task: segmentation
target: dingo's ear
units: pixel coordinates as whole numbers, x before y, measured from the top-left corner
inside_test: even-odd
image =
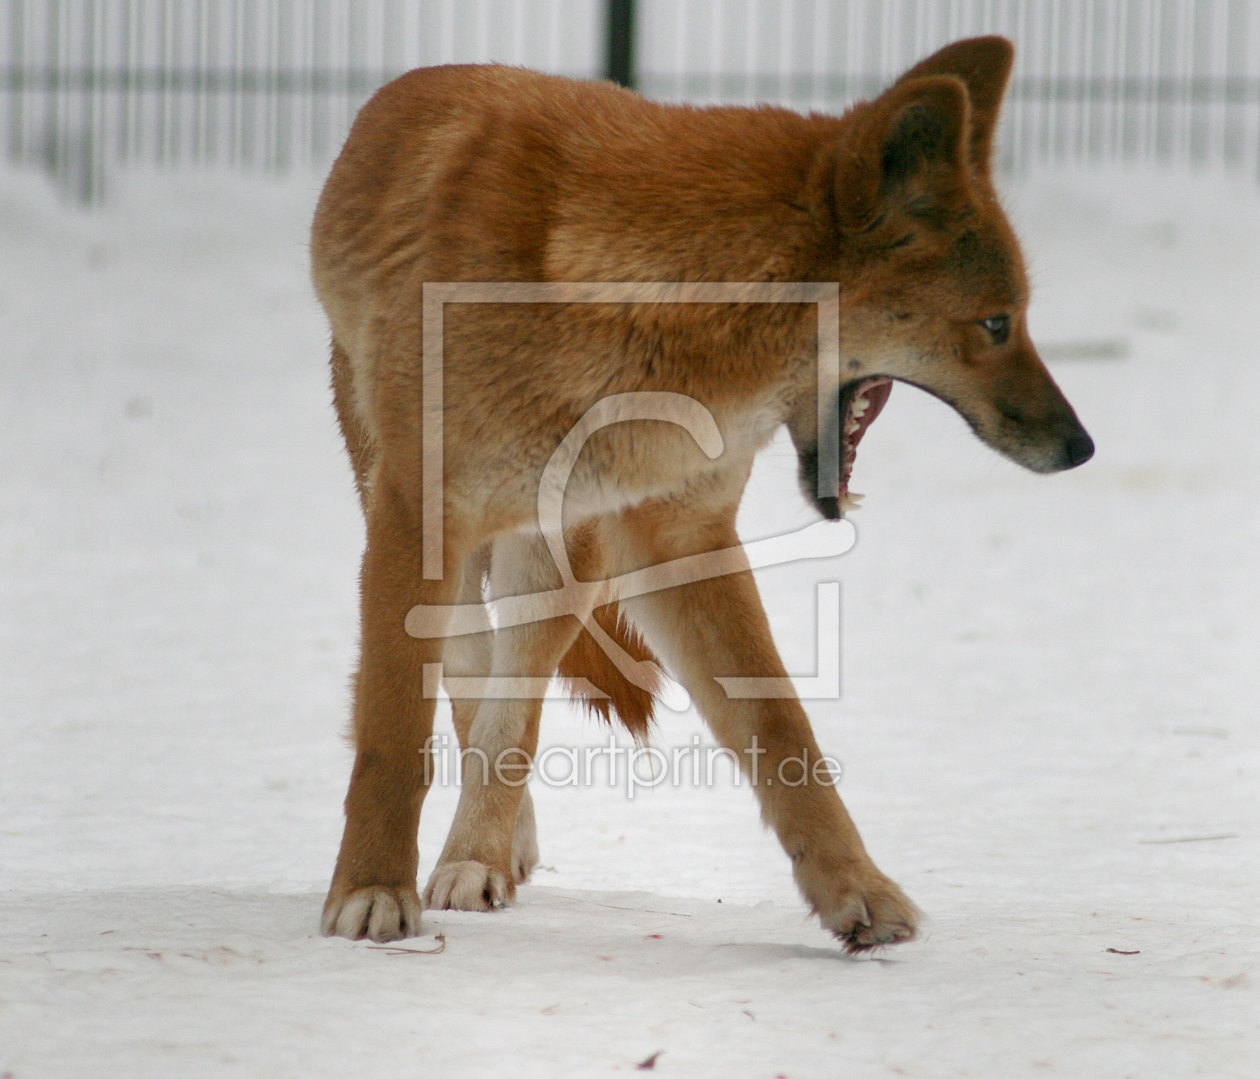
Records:
[[[1014,47],[1010,41],[1000,36],[986,36],[959,41],[945,47],[912,67],[898,80],[898,84],[931,76],[950,75],[960,78],[966,87],[970,105],[970,162],[979,170],[987,172],[991,156],[994,132],[1001,104],[1013,65]]]
[[[969,106],[966,91],[957,78],[937,76],[900,83],[876,101],[884,118],[880,146],[881,191],[885,194],[929,183],[933,177],[951,175],[965,164],[965,136],[968,129]]]
[[[887,210],[905,211],[923,219],[946,215],[965,198],[969,105],[966,87],[956,76],[935,76],[900,81],[874,101],[857,105],[847,118],[851,126],[846,136],[834,150],[832,204],[836,225],[844,233],[868,234],[888,218]]]

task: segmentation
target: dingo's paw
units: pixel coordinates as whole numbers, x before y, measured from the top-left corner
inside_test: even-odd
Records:
[[[326,901],[321,920],[321,931],[326,937],[335,935],[355,939],[367,938],[382,943],[419,935],[421,931],[422,904],[415,887],[372,885],[357,888],[343,893],[335,884]]]
[[[921,916],[919,911],[896,884],[877,870],[873,864],[846,872],[830,874],[826,880],[800,881],[806,897],[825,928],[841,941],[848,953],[855,954],[885,945],[900,943],[914,938]]]
[[[503,872],[477,861],[468,860],[437,865],[425,889],[425,903],[432,909],[486,911],[505,906],[513,897],[514,885]]]
[[[822,916],[823,923],[844,946],[848,953],[855,954],[886,945],[899,943],[915,938],[920,912],[897,887],[889,882],[891,890],[883,893],[849,892],[841,909],[835,916]]]

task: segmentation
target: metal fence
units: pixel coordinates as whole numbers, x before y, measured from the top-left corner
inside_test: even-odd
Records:
[[[653,97],[691,101],[771,101],[802,109],[840,110],[849,101],[874,92],[912,61],[953,38],[984,32],[1002,32],[1016,41],[1020,55],[1000,138],[1003,166],[1017,169],[1038,162],[1141,162],[1225,168],[1260,176],[1260,0],[719,0],[250,0],[9,0],[0,18],[0,134],[11,162],[45,166],[72,194],[89,201],[100,198],[109,168],[121,164],[220,166],[272,170],[327,165],[361,102],[379,84],[410,67],[446,62],[496,60],[586,77],[607,74],[609,63]],[[633,29],[633,51],[605,35]]]
[[[99,197],[107,169],[115,164],[196,165],[281,171],[297,165],[322,167],[335,154],[359,105],[382,83],[414,66],[494,58],[579,76],[597,72],[601,0],[433,0],[405,3],[400,0],[9,0],[0,28],[0,82],[5,98],[0,121],[10,161],[43,164],[68,188],[89,201]]]
[[[948,41],[977,34],[1002,33],[1014,41],[1019,52],[999,139],[1002,166],[1018,168],[1037,162],[1115,162],[1211,166],[1248,171],[1260,181],[1260,4],[1252,0],[880,0],[760,3],[755,0],[693,0],[683,3],[644,2],[641,87],[651,95],[692,100],[775,101],[800,109],[827,108],[876,92],[906,66]]]

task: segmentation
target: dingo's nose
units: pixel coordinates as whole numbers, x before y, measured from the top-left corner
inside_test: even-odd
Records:
[[[1095,448],[1092,439],[1084,430],[1081,430],[1069,437],[1065,445],[1065,453],[1068,463],[1066,468],[1074,468],[1086,462],[1093,456]]]

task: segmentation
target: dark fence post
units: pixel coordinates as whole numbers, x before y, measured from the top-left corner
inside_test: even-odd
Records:
[[[635,82],[634,57],[634,26],[635,0],[608,0],[607,7],[606,40],[606,60],[605,75],[607,79],[633,89]]]

